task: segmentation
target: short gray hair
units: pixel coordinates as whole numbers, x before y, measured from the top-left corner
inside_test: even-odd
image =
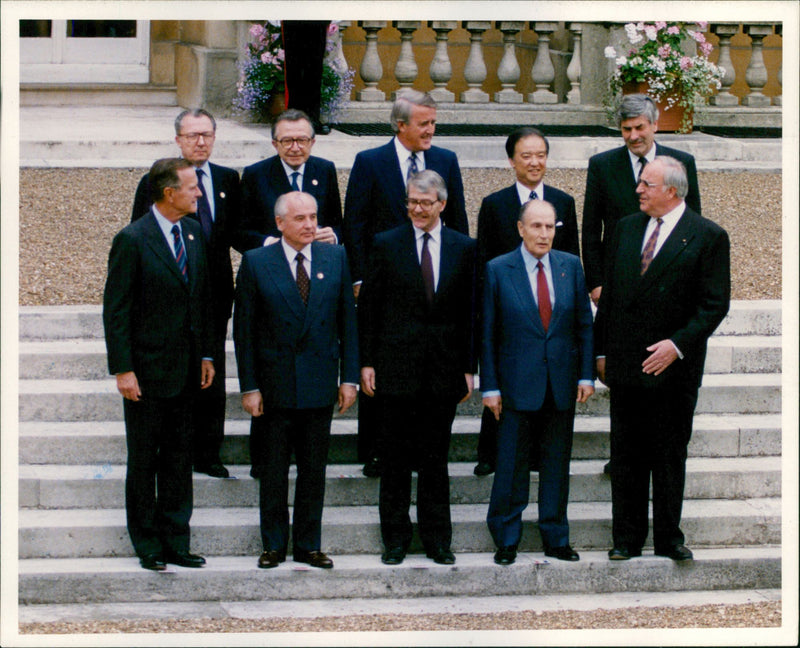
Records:
[[[685,166],[678,160],[670,156],[656,156],[654,160],[661,163],[664,169],[663,176],[663,184],[668,187],[675,187],[677,198],[685,199],[689,189],[687,174]]]
[[[304,111],[297,109],[288,109],[278,115],[271,127],[271,136],[274,141],[276,138],[277,127],[280,122],[286,121],[295,122],[304,120],[309,124],[311,131],[311,138],[315,138],[315,132],[312,120]]]
[[[615,115],[617,128],[621,127],[621,123],[626,120],[635,118],[643,115],[651,124],[656,124],[658,120],[659,114],[658,108],[652,98],[644,94],[631,94],[623,96]]]
[[[195,109],[187,109],[182,111],[176,118],[174,124],[176,135],[181,135],[182,120],[187,116],[198,117],[204,116],[210,119],[214,133],[216,130],[216,122],[211,113],[201,108],[197,108]]]
[[[435,189],[439,201],[446,201],[448,196],[446,185],[442,177],[436,172],[432,170],[425,170],[413,176],[408,182],[407,192],[412,186],[422,193],[428,193]]]
[[[413,106],[426,106],[436,109],[436,103],[429,93],[425,93],[412,89],[406,89],[398,91],[398,95],[393,105],[390,118],[391,126],[394,133],[397,134],[399,130],[398,122],[409,123]]]
[[[280,195],[276,201],[273,209],[274,215],[282,219],[288,214],[290,201],[295,197],[301,196],[310,198],[313,202],[316,210],[319,207],[315,197],[309,193],[298,191],[293,191]]]

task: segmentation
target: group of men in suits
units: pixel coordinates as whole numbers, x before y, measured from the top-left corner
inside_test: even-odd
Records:
[[[321,524],[328,442],[334,405],[342,412],[354,404],[359,383],[359,454],[366,476],[381,476],[379,509],[385,564],[401,564],[413,539],[409,510],[412,471],[418,472],[418,528],[426,554],[439,564],[453,564],[447,459],[456,405],[470,396],[479,358],[484,405],[476,475],[495,474],[487,520],[501,566],[514,563],[522,531],[521,517],[528,500],[529,470],[539,470],[539,529],[546,555],[571,562],[580,558],[570,545],[566,510],[575,404],[592,396],[596,350],[598,375],[611,386],[614,560],[639,555],[647,532],[647,475],[658,473],[654,529],[656,552],[680,561],[691,555],[678,528],[686,451],[708,337],[727,311],[727,235],[700,216],[696,172],[691,156],[654,144],[658,112],[649,97],[625,100],[618,117],[625,146],[590,159],[583,225],[584,274],[580,261],[574,198],[543,182],[550,146],[544,134],[535,128],[517,128],[505,142],[515,184],[482,200],[476,241],[469,238],[461,175],[455,153],[432,145],[437,107],[428,94],[405,90],[393,104],[391,121],[395,136],[385,145],[358,154],[350,173],[343,214],[334,164],[311,155],[315,131],[310,117],[295,109],[283,112],[271,129],[275,156],[245,168],[241,184],[235,171],[209,163],[217,127],[207,111],[183,111],[175,123],[182,160],[159,160],[137,188],[132,221],[112,244],[104,306],[110,369],[124,398],[129,452],[126,490],[130,535],[144,568],[162,570],[167,562],[200,567],[205,560],[188,552],[188,524],[191,513],[191,467],[215,477],[229,476],[220,456],[225,407],[224,344],[233,295],[230,247],[244,253],[235,291],[234,334],[243,408],[251,415],[252,476],[260,479],[262,553],[257,566],[271,569],[285,560],[289,548],[288,467],[293,451],[298,465],[292,539],[294,560],[327,569],[334,563],[321,549]],[[591,299],[599,308],[593,337]]]

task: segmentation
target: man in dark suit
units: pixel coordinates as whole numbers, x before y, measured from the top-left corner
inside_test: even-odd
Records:
[[[181,111],[175,120],[176,140],[183,157],[195,167],[199,186],[203,194],[199,199],[197,213],[189,214],[190,218],[201,224],[205,241],[212,296],[213,330],[216,379],[210,388],[195,403],[194,419],[193,462],[195,471],[208,474],[213,477],[226,478],[230,474],[221,461],[220,452],[224,437],[226,364],[225,359],[225,342],[233,299],[233,277],[230,254],[232,232],[236,228],[240,210],[239,177],[235,170],[214,164],[209,162],[216,136],[216,123],[212,115],[203,109]],[[132,210],[132,222],[147,215],[153,202],[149,174],[145,174],[137,187]]]
[[[343,234],[354,282],[354,290],[357,298],[375,236],[379,233],[393,228],[407,222],[406,189],[408,178],[415,173],[427,169],[435,171],[445,180],[448,198],[440,219],[450,229],[468,235],[468,224],[464,200],[462,179],[456,155],[451,151],[432,146],[436,120],[436,103],[428,94],[409,89],[403,91],[393,104],[391,122],[395,137],[385,145],[357,154],[349,178],[346,194]],[[359,459],[365,461],[364,474],[373,477],[380,475],[380,463],[375,452],[376,429],[371,399],[361,396],[359,400]]]
[[[448,454],[452,424],[458,403],[467,399],[472,391],[474,376],[473,338],[475,245],[472,239],[444,226],[440,216],[447,206],[447,190],[442,177],[428,169],[409,179],[407,207],[409,222],[375,237],[358,305],[361,340],[361,387],[368,395],[376,397],[379,414],[379,455],[387,458],[381,474],[379,505],[382,538],[385,548],[381,561],[392,566],[402,563],[412,539],[412,526],[409,516],[412,468],[418,472],[417,493],[418,531],[427,555],[439,564],[454,564],[455,558],[450,548],[452,533],[449,500]]]
[[[482,202],[478,218],[477,246],[479,282],[480,287],[486,263],[519,247],[518,216],[522,205],[530,200],[545,200],[555,207],[556,221],[553,248],[579,256],[578,230],[575,203],[573,196],[543,183],[549,152],[549,142],[540,130],[529,127],[523,127],[512,131],[505,144],[510,165],[515,171],[516,181],[513,185],[485,197]],[[487,475],[494,471],[497,447],[497,422],[492,412],[484,407],[478,444],[478,463],[473,472],[479,476]]]
[[[209,389],[214,379],[212,327],[204,235],[200,224],[183,216],[195,212],[201,195],[193,165],[187,160],[172,158],[157,161],[151,168],[149,178],[154,203],[146,216],[127,226],[112,240],[103,305],[103,318],[110,373],[116,375],[117,387],[123,398],[127,445],[126,507],[128,531],[142,567],[163,572],[168,562],[187,567],[201,567],[206,560],[189,552],[192,505],[191,402],[198,388]]]
[[[537,445],[539,458],[538,526],[546,556],[576,562],[580,556],[570,547],[567,508],[575,402],[585,402],[593,393],[592,314],[579,257],[552,249],[556,220],[555,210],[547,201],[531,200],[520,210],[518,231],[523,241],[520,248],[492,260],[487,266],[483,296],[481,383],[484,403],[499,421],[497,464],[487,518],[489,528],[496,545],[495,562],[504,566],[514,562],[522,533],[522,513],[528,504],[530,446]]]
[[[234,337],[243,407],[251,416],[252,476],[260,479],[260,524],[263,549],[257,567],[272,568],[285,560],[289,538],[288,475],[292,450],[296,457],[297,471],[292,532],[294,561],[321,568],[333,568],[333,561],[320,550],[326,463],[334,402],[342,413],[355,403],[359,373],[356,316],[351,281],[344,248],[314,241],[317,229],[315,199],[309,194],[294,191],[283,195],[275,203],[276,224],[283,235],[279,243],[246,252],[238,275],[234,325]]]
[[[310,155],[315,141],[314,129],[308,116],[300,110],[291,109],[282,113],[272,126],[272,143],[278,154],[245,168],[242,175],[242,217],[241,228],[236,234],[237,243],[243,251],[270,244],[278,240],[280,233],[275,225],[274,206],[279,196],[294,191],[301,191],[312,194],[318,205],[316,241],[337,243],[340,235],[339,229],[342,223],[341,206],[336,170],[332,162]]]
[[[691,560],[692,552],[686,547],[680,525],[686,461],[694,411],[703,373],[708,339],[728,312],[730,295],[729,239],[724,229],[699,215],[684,203],[689,185],[683,165],[673,158],[658,156],[643,169],[638,188],[641,211],[619,221],[608,250],[607,272],[596,319],[596,345],[598,377],[610,387],[613,544],[609,559],[624,560],[640,555],[648,532],[648,488],[652,472],[654,553],[678,561]]]

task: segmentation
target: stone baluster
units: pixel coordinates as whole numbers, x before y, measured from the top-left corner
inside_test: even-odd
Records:
[[[583,24],[578,22],[568,24],[569,29],[573,35],[573,53],[569,64],[566,71],[567,77],[570,83],[571,87],[567,94],[567,103],[574,105],[581,105],[581,93],[580,86],[582,69],[581,68],[581,47]]]
[[[363,89],[357,92],[357,100],[364,102],[381,102],[386,100],[385,93],[376,87],[384,74],[377,46],[378,32],[387,24],[383,21],[358,21],[359,26],[365,30],[366,46],[363,58],[359,69],[359,73],[365,85]]]
[[[771,24],[744,24],[744,32],[752,38],[752,55],[745,74],[745,79],[750,88],[750,93],[742,99],[742,105],[753,107],[770,106],[770,99],[761,92],[768,79],[767,72],[763,58],[763,39],[774,32]]]
[[[739,101],[738,97],[730,93],[730,89],[735,81],[735,71],[730,54],[731,39],[738,33],[739,27],[738,23],[715,23],[710,26],[711,31],[719,37],[719,56],[718,65],[725,69],[725,73],[721,80],[721,88],[718,94],[714,95],[709,98],[709,103],[718,106],[729,106],[738,105]]]
[[[326,55],[325,60],[331,68],[340,74],[344,74],[348,70],[348,65],[344,55],[342,45],[343,33],[346,28],[350,26],[350,21],[337,21],[338,28],[335,34],[329,38],[333,44],[333,48]]]
[[[521,76],[521,70],[517,59],[515,46],[517,35],[524,27],[524,21],[498,21],[495,26],[503,33],[504,53],[499,65],[497,74],[503,88],[494,94],[494,101],[498,103],[523,103],[523,94],[517,91],[515,87]]]
[[[434,84],[434,88],[429,93],[436,102],[454,102],[455,94],[445,87],[452,77],[452,67],[449,57],[447,48],[449,32],[458,27],[457,21],[429,21],[428,26],[433,29],[436,35],[436,49],[429,70],[430,77]]]
[[[487,69],[485,64],[481,45],[483,33],[492,26],[490,21],[466,21],[461,24],[470,34],[470,52],[465,65],[464,77],[469,89],[461,93],[460,100],[464,103],[489,103],[489,95],[480,88],[487,75]]]
[[[558,102],[557,95],[548,89],[555,78],[555,70],[550,57],[549,47],[550,35],[559,27],[557,22],[531,22],[530,25],[538,35],[538,45],[536,58],[532,67],[531,74],[536,90],[528,95],[528,103],[553,104]]]
[[[774,97],[773,100],[773,104],[777,106],[782,106],[782,69],[783,67],[781,58],[781,63],[779,64],[777,78],[778,81],[781,86],[781,94]],[[775,27],[775,34],[782,37],[782,27],[783,23],[777,23]]]
[[[393,21],[391,25],[401,33],[401,42],[400,53],[394,69],[395,77],[398,82],[400,87],[397,91],[392,93],[392,100],[396,99],[397,95],[402,92],[404,88],[410,88],[416,79],[418,74],[418,67],[415,60],[411,41],[414,33],[421,25],[421,21]]]

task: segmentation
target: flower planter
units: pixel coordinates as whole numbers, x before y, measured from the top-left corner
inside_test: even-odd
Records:
[[[658,132],[681,132],[688,133],[692,132],[693,126],[693,112],[686,110],[684,106],[678,104],[676,93],[667,96],[676,97],[676,101],[670,107],[666,97],[661,101],[655,101],[659,111],[658,128]],[[649,84],[646,82],[628,82],[622,85],[622,94],[633,94],[637,93],[648,94],[655,99],[649,91]],[[686,117],[686,128],[682,130],[685,115]]]

